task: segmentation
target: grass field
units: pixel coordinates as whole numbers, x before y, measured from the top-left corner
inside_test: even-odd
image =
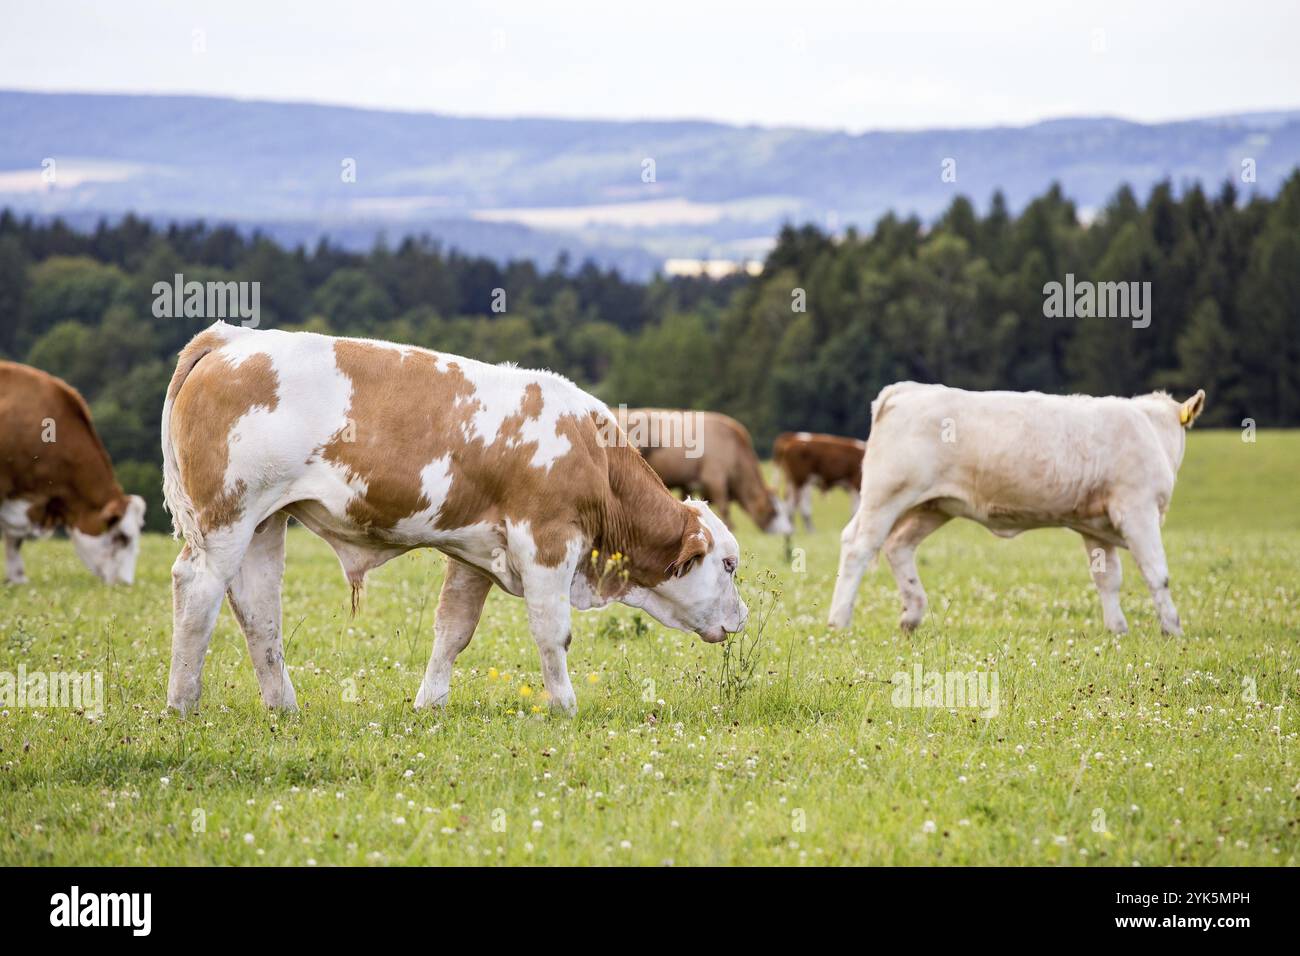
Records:
[[[923,545],[919,563],[932,611],[912,637],[897,631],[898,597],[886,566],[867,575],[851,631],[830,633],[824,625],[848,500],[837,494],[818,503],[819,531],[795,536],[795,563],[739,516],[751,635],[728,651],[656,625],[626,608],[576,615],[570,663],[581,711],[570,721],[539,709],[540,668],[521,602],[494,591],[475,639],[458,661],[449,708],[417,713],[411,705],[428,657],[443,559],[432,551],[409,554],[372,574],[361,614],[349,620],[347,587],[328,547],[298,527],[291,530],[284,614],[288,661],[303,711],[282,717],[263,710],[241,635],[224,609],[209,653],[201,711],[185,720],[164,709],[170,649],[170,566],[178,544],[160,535],[145,540],[135,588],[104,589],[79,564],[66,540],[26,545],[30,587],[0,589],[0,671],[103,671],[107,708],[95,721],[68,709],[8,706],[0,717],[0,864],[1109,864],[1291,864],[1300,861],[1300,766],[1297,749],[1300,433],[1261,432],[1253,445],[1233,433],[1194,432],[1164,534],[1184,639],[1161,637],[1145,587],[1125,554],[1124,606],[1132,631],[1120,640],[1106,632],[1078,536],[1048,529],[1005,542],[966,522],[950,525]],[[894,706],[891,679],[919,663],[925,671],[992,671],[998,678],[998,711]]]

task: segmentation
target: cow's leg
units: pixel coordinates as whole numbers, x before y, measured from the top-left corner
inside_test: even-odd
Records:
[[[578,559],[576,551],[556,567],[547,567],[536,560],[535,551],[519,563],[530,630],[540,652],[544,685],[549,695],[552,708],[557,708],[570,715],[576,712],[576,697],[567,674],[567,651],[571,637],[570,590]]]
[[[850,511],[851,515],[856,514],[860,503],[860,492],[855,488],[849,489],[850,505]]]
[[[900,516],[913,505],[912,501],[904,499],[897,495],[877,501],[868,493],[863,499],[857,512],[841,534],[841,547],[839,567],[828,620],[830,627],[845,628],[850,624],[857,591],[866,570],[884,544]]]
[[[887,538],[884,548],[903,601],[903,611],[899,623],[901,628],[906,631],[914,630],[924,617],[927,604],[926,594],[921,584],[915,561],[916,550],[922,540],[949,521],[949,516],[933,510],[913,510],[901,518]]]
[[[492,583],[489,578],[464,563],[449,557],[434,622],[435,638],[431,657],[415,701],[416,708],[442,706],[447,702],[454,661],[469,643],[475,630]]]
[[[1178,615],[1170,594],[1168,567],[1161,537],[1158,511],[1153,507],[1134,510],[1126,515],[1120,530],[1149,588],[1164,633],[1175,636],[1181,636],[1182,632]]]
[[[812,516],[813,490],[813,482],[809,481],[802,486],[798,493],[798,508],[804,524],[806,531],[810,533],[814,531]]]
[[[796,524],[796,520],[799,513],[800,489],[788,475],[783,475],[782,482],[783,498],[790,513],[792,527]]]
[[[543,578],[533,575],[531,596],[529,592],[529,582],[525,581],[525,595],[531,631],[539,649],[542,665],[543,679],[553,707],[558,708],[571,715],[577,711],[577,702],[567,671],[567,651],[571,638],[571,615],[568,592],[571,575],[567,578],[552,574]]]
[[[4,533],[6,568],[6,581],[11,584],[24,584],[28,583],[23,562],[20,551],[23,539],[15,534]]]
[[[1081,538],[1087,553],[1091,573],[1101,600],[1104,624],[1112,633],[1125,634],[1129,630],[1121,608],[1120,597],[1122,578],[1122,569],[1118,547],[1085,534]]]
[[[226,590],[238,569],[251,534],[249,529],[243,532],[231,531],[225,533],[222,540],[200,551],[187,544],[178,556],[172,567],[173,593],[173,634],[171,667],[168,688],[168,705],[184,714],[197,705],[201,694],[201,678],[206,652]]]
[[[702,492],[706,500],[714,511],[729,529],[733,528],[730,513],[730,503],[725,482],[719,483],[707,481],[702,482]]]
[[[255,532],[238,571],[228,586],[227,595],[232,612],[244,635],[263,701],[267,707],[292,711],[297,709],[296,696],[285,663],[282,641],[281,589],[285,565],[285,539],[288,516],[282,512],[273,515]]]

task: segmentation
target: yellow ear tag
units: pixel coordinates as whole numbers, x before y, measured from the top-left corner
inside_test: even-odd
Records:
[[[1180,406],[1180,425],[1187,425],[1190,417],[1190,410],[1185,406]]]

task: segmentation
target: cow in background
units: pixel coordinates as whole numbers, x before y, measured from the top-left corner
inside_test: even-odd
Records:
[[[824,492],[837,487],[850,493],[850,513],[856,513],[861,479],[861,469],[866,443],[860,440],[833,435],[802,432],[794,433],[786,432],[778,436],[773,447],[773,461],[785,482],[786,500],[791,512],[801,514],[806,531],[813,532],[812,513],[812,494],[814,487]]]
[[[668,488],[704,497],[731,528],[730,505],[734,501],[752,518],[760,530],[770,534],[789,535],[793,529],[788,509],[778,495],[766,483],[748,430],[736,420],[721,413],[650,408],[620,409],[616,413],[630,443],[636,447]]]
[[[61,527],[66,529],[78,556],[93,573],[108,584],[133,583],[146,505],[139,495],[126,495],[115,478],[109,455],[96,432],[87,406],[81,395],[67,383],[38,369],[0,360],[0,528],[5,542],[7,582],[15,585],[28,582],[20,550],[24,539],[46,536]]]
[[[969,518],[1005,538],[1036,527],[1065,527],[1080,533],[1102,604],[1105,627],[1120,635],[1128,630],[1119,602],[1122,569],[1117,548],[1128,548],[1149,587],[1164,633],[1179,636],[1182,628],[1170,594],[1169,573],[1160,531],[1185,450],[1186,433],[1204,408],[1204,390],[1181,403],[1161,391],[1132,398],[1048,395],[1034,392],[974,392],[904,381],[886,387],[872,404],[872,426],[865,455],[859,508],[842,534],[840,564],[828,621],[832,627],[848,627],[860,578],[883,547],[903,599],[902,628],[915,629],[924,615],[927,600],[916,569],[915,551],[922,540],[954,517]]]

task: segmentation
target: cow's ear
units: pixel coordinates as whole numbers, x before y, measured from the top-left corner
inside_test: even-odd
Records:
[[[1179,415],[1180,421],[1184,428],[1189,428],[1204,409],[1205,393],[1201,388],[1190,398],[1180,405]]]
[[[692,515],[684,530],[678,555],[666,570],[670,577],[680,577],[689,572],[697,560],[707,554],[712,542],[708,531],[700,524],[699,520]]]
[[[128,499],[123,497],[109,502],[100,512],[100,518],[107,529],[111,530],[119,523],[126,513],[128,505]]]

